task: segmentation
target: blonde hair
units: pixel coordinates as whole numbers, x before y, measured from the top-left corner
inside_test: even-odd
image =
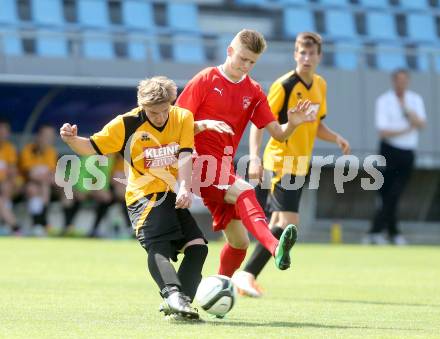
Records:
[[[300,46],[306,47],[310,47],[314,45],[318,46],[318,54],[321,54],[321,48],[323,40],[321,36],[317,33],[313,32],[302,32],[297,35],[295,42],[295,51],[297,51]]]
[[[157,76],[152,78],[141,80],[138,86],[137,99],[138,107],[148,106],[165,103],[167,102],[172,103],[174,102],[177,96],[177,87],[174,81],[164,76]]]
[[[263,53],[266,48],[266,43],[265,39],[263,35],[257,31],[248,29],[244,29],[237,33],[237,34],[234,38],[231,44],[235,41],[239,42],[242,46],[254,53],[259,54]]]

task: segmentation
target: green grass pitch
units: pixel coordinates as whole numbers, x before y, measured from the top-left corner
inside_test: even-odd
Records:
[[[157,310],[160,300],[157,289],[146,270],[146,255],[136,241],[105,241],[65,239],[24,239],[0,238],[0,338],[218,338],[355,338],[440,338],[440,249],[435,247],[373,247],[338,245],[318,245],[300,244],[295,247],[293,268],[286,271],[277,271],[272,261],[262,275],[260,281],[266,291],[263,299],[238,298],[235,306],[224,320],[211,319],[201,310],[204,324],[170,323],[164,320]],[[212,242],[204,272],[207,276],[216,272],[221,243]]]

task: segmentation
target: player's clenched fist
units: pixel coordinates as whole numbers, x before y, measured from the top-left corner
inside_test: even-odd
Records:
[[[72,125],[68,123],[65,123],[60,129],[60,135],[63,141],[67,142],[70,138],[78,136],[77,135],[77,125]]]

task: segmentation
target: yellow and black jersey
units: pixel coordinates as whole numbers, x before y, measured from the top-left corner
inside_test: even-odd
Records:
[[[15,166],[17,163],[17,154],[15,146],[11,143],[7,141],[5,141],[0,144],[0,182],[6,179],[8,174],[8,168],[11,166]]]
[[[278,79],[273,83],[268,94],[268,98],[269,104],[274,115],[282,125],[288,121],[287,112],[290,108],[296,106],[299,100],[304,100],[309,99],[312,103],[310,110],[317,112],[317,117],[316,121],[309,123],[305,123],[297,127],[290,137],[283,143],[271,138],[266,146],[263,161],[265,169],[275,172],[277,177],[281,177],[285,174],[293,174],[299,176],[307,174],[318,127],[321,121],[326,115],[327,108],[326,99],[326,83],[324,79],[318,75],[314,75],[311,85],[309,87],[293,70]]]
[[[129,205],[149,194],[175,190],[174,189],[178,172],[177,161],[179,153],[183,151],[192,152],[194,145],[194,120],[191,112],[176,106],[171,106],[167,122],[160,128],[153,125],[149,120],[145,112],[140,108],[136,108],[129,112],[118,116],[111,121],[99,132],[90,137],[90,141],[98,154],[106,154],[119,152],[130,165],[128,183],[126,190],[126,204]]]
[[[25,176],[29,175],[30,171],[34,170],[38,170],[38,168],[47,169],[52,172],[55,172],[57,161],[58,156],[57,152],[54,147],[48,146],[42,149],[37,145],[32,143],[26,145],[21,152],[20,157],[20,169]]]

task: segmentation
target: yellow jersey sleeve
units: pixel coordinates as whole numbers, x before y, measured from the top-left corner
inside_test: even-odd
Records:
[[[112,120],[104,126],[102,130],[89,137],[93,147],[97,153],[101,155],[106,154],[119,152],[123,146],[125,135],[125,129],[123,120],[122,116],[118,116]]]
[[[192,152],[192,151],[194,147],[194,121],[193,114],[189,111],[186,110],[182,112],[183,119],[182,122],[183,125],[182,128],[180,143],[180,151],[187,151]]]
[[[273,83],[271,87],[267,96],[270,108],[276,119],[277,118],[278,119],[279,114],[283,106],[283,105],[285,98],[285,92],[281,82],[276,81],[278,82]]]

